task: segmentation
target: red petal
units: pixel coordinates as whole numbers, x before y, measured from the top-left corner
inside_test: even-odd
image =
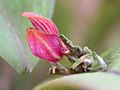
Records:
[[[25,12],[21,14],[23,15],[22,16],[28,17],[32,23],[35,28],[40,31],[46,33],[59,35],[58,29],[57,28],[55,24],[50,20],[42,16],[32,12]]]
[[[64,54],[64,49],[61,44],[61,40],[57,35],[47,34],[40,32],[37,30],[32,28],[28,28],[30,29],[27,29],[27,37],[29,44],[30,47],[33,54],[36,56],[40,58],[45,59],[52,62],[56,63],[57,62],[61,59]]]

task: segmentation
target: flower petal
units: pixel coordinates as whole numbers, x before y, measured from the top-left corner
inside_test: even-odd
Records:
[[[29,28],[28,30],[27,28],[27,37],[29,44],[30,47],[33,54],[38,57],[44,59],[45,59],[52,62],[56,63],[57,62],[61,59],[64,54],[64,49],[61,44],[61,38],[60,40],[59,36],[50,34],[47,34],[40,32],[37,30],[33,28]]]
[[[40,31],[46,33],[50,34],[54,34],[59,35],[58,29],[57,28],[55,24],[50,20],[45,17],[42,16],[32,12],[24,12],[23,11],[22,16],[28,17],[29,19],[32,23],[35,28]]]

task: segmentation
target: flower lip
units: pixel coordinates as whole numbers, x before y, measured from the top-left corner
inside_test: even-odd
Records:
[[[59,61],[63,56],[64,55],[62,49],[64,48],[59,44],[61,43],[58,36],[57,35],[47,34],[40,32],[39,31],[34,29],[35,28],[28,28],[27,31],[27,37],[29,45],[31,50],[34,55],[40,58],[42,58],[55,63]]]

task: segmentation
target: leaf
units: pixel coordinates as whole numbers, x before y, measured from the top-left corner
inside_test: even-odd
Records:
[[[48,17],[46,18],[51,18],[53,14],[55,4],[55,0],[35,0],[34,3],[34,11],[36,11],[36,12],[40,11],[40,15],[41,13],[42,15]]]
[[[120,86],[119,84],[120,82],[120,77],[114,74],[107,73],[103,73],[97,72],[99,73],[89,73],[79,74],[67,76],[53,80],[50,81],[42,84],[41,85],[37,85],[33,90],[119,90]]]
[[[96,20],[96,21],[91,27],[88,33],[87,34],[86,41],[85,39],[86,43],[85,45],[86,45],[90,48],[95,50],[99,48],[98,47],[102,44],[102,42],[106,37],[111,30],[112,29],[110,29],[113,24],[117,21],[118,21],[120,14],[119,9],[120,11],[120,4],[119,6],[120,1],[119,0],[115,0],[117,1],[113,3],[112,1],[104,1],[104,3],[102,7],[101,8],[100,13],[97,19]],[[114,30],[113,31],[114,33]]]
[[[22,43],[20,38],[18,34],[15,30],[15,29],[11,24],[11,23],[6,20],[6,16],[5,18],[4,15],[3,16],[1,12],[0,14],[0,28],[1,26],[0,33],[0,54],[2,58],[3,58],[11,65],[19,72],[21,72],[21,70],[23,70],[28,67],[29,63],[28,59],[25,55],[24,46],[23,48],[23,43]],[[0,9],[1,11],[1,7]]]
[[[7,0],[0,0],[0,35],[0,56],[7,62],[15,69],[18,71],[16,72],[32,71],[32,70],[35,66],[38,61],[38,59],[34,57],[31,53],[28,48],[28,45],[26,41],[26,28],[30,27],[31,25],[28,21],[24,20],[26,19],[21,16],[21,14],[24,10],[25,11],[37,12],[49,18],[51,18],[53,13],[54,8],[54,4],[55,0],[22,0],[24,1],[18,0],[11,0],[13,1]]]
[[[115,48],[114,48],[107,51],[102,54],[103,59],[107,62],[109,71],[115,71],[120,72],[120,46]]]
[[[18,30],[20,31],[23,37],[25,37],[25,31],[26,27],[30,26],[31,25],[30,22],[24,20],[26,19],[22,17],[21,14],[23,11],[29,11],[38,13],[48,18],[52,18],[53,13],[54,9],[55,0],[22,0],[24,1],[18,0],[12,0],[12,2],[8,0],[0,0],[0,2],[4,5],[4,9],[6,9],[7,14],[10,20],[15,23],[15,26],[19,28]]]

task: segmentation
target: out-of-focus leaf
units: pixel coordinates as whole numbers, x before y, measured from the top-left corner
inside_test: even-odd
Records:
[[[119,86],[120,81],[120,77],[114,74],[106,73],[87,73],[85,74],[80,74],[67,76],[53,80],[42,84],[35,87],[34,90],[119,90],[120,88],[120,84]]]
[[[15,30],[15,29],[12,25],[3,14],[2,11],[0,14],[0,56],[3,58],[18,71],[21,72],[21,70],[23,70],[28,67],[29,64],[30,66],[30,63],[28,59],[25,55],[25,53],[23,45],[21,42],[21,40],[18,34]],[[1,7],[0,10],[1,11],[1,8],[3,10]]]
[[[35,66],[38,61],[38,59],[34,57],[31,53],[28,48],[28,45],[26,41],[26,28],[30,27],[31,25],[26,19],[21,16],[21,14],[23,11],[27,11],[36,12],[49,18],[51,18],[53,13],[54,6],[55,0],[22,0],[24,1],[18,0],[11,0],[13,1],[7,0],[0,0],[0,35],[0,56],[6,61],[14,68],[18,71],[17,72],[32,71],[32,70]]]
[[[34,0],[34,11],[38,12],[38,10],[40,14],[43,14],[41,15],[48,17],[46,18],[51,18],[53,14],[55,4],[54,6],[55,2],[55,0]]]
[[[107,62],[108,68],[108,70],[112,71],[110,70],[120,72],[120,46],[115,48],[114,48],[107,51],[102,54],[103,59]]]
[[[72,7],[70,7],[68,2],[64,2],[64,3],[60,1],[62,0],[56,0],[56,4],[55,11],[53,19],[57,25],[60,33],[64,34],[65,36],[69,37],[70,40],[69,32],[70,33],[71,32],[70,29],[69,29],[72,24],[71,25],[70,20],[73,20],[70,18],[73,18],[71,17],[75,15],[72,13],[71,12]]]
[[[48,18],[52,18],[53,13],[54,9],[55,0],[22,0],[24,1],[18,0],[11,0],[13,1],[7,0],[0,0],[0,3],[2,3],[4,7],[5,10],[6,8],[7,16],[8,14],[10,20],[15,23],[15,26],[19,28],[17,29],[21,32],[23,37],[25,36],[25,31],[26,27],[30,26],[31,24],[26,20],[28,19],[24,20],[26,19],[22,17],[21,14],[23,11],[35,12],[40,14]]]
[[[107,34],[111,31],[110,27],[117,21],[120,19],[120,14],[119,9],[120,11],[120,4],[119,6],[120,1],[118,0],[116,2],[105,0],[106,4],[105,2],[101,9],[101,11],[97,19],[96,20],[96,21],[91,27],[89,32],[88,33],[86,40],[86,45],[90,48],[95,50],[99,48],[98,47],[102,44],[101,43],[104,39],[105,37],[106,39]]]

